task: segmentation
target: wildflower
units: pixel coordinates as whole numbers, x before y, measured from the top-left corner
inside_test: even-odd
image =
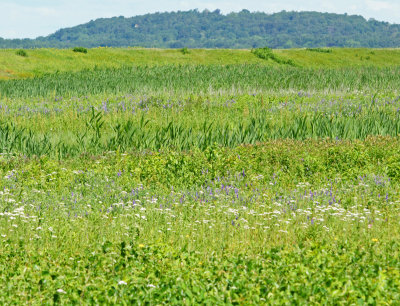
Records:
[[[59,293],[66,294],[66,292],[62,289],[57,289],[58,294]]]
[[[374,238],[371,240],[374,242],[378,242],[378,239]]]
[[[139,244],[138,247],[140,248],[144,248],[145,247],[144,244]]]
[[[121,281],[118,282],[118,285],[127,285],[127,283],[126,282],[121,280]]]
[[[156,286],[152,284],[148,284],[147,287],[153,288],[157,287]]]

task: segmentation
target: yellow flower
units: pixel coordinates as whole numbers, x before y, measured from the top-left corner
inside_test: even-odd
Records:
[[[139,244],[138,246],[139,248],[143,248],[146,247],[142,244]]]
[[[371,240],[374,242],[378,242],[378,239],[374,238]]]

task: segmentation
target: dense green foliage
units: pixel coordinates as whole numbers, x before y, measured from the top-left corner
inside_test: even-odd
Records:
[[[364,17],[312,12],[288,12],[284,11],[270,15],[258,12],[252,13],[246,10],[226,15],[221,14],[219,10],[213,12],[192,10],[184,12],[158,13],[128,18],[120,17],[98,19],[72,28],[62,29],[46,37],[40,37],[34,40],[26,39],[0,40],[0,48],[15,48],[54,47],[69,48],[79,45],[86,47],[111,46],[117,47],[126,46],[134,46],[168,48],[257,48],[267,46],[274,48],[316,47],[400,47],[400,25],[385,23],[371,19],[367,21]]]
[[[39,305],[62,304],[168,304],[177,305],[206,304],[210,305],[331,304],[396,304],[400,298],[400,233],[398,229],[400,222],[400,117],[399,66],[387,67],[365,65],[346,69],[334,62],[342,54],[357,52],[357,56],[379,57],[371,50],[339,50],[333,49],[291,50],[298,60],[291,66],[273,59],[287,60],[287,52],[264,49],[243,53],[259,63],[191,65],[145,65],[109,67],[100,58],[105,55],[122,54],[124,50],[110,50],[106,53],[93,49],[86,55],[63,50],[76,61],[97,58],[104,67],[67,72],[37,73],[34,78],[0,81],[0,303]],[[22,64],[43,53],[42,63],[63,53],[55,50],[31,50],[27,59],[14,55]],[[166,52],[172,62],[193,57],[205,51],[180,49]],[[330,67],[300,67],[310,53],[313,61],[333,61]]]
[[[26,51],[22,49],[18,50],[15,52],[16,55],[24,57],[27,57],[28,55]]]
[[[75,52],[84,53],[86,54],[88,51],[86,48],[82,47],[76,47],[71,51]]]

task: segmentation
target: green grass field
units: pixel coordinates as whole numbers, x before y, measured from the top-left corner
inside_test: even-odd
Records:
[[[21,78],[40,76],[47,73],[62,72],[75,72],[85,69],[90,69],[98,66],[112,68],[127,66],[148,66],[172,64],[216,65],[249,64],[276,66],[276,62],[263,60],[256,57],[248,50],[222,50],[188,49],[189,53],[185,54],[180,50],[169,49],[115,48],[93,48],[87,54],[75,53],[70,49],[59,50],[55,49],[40,49],[26,50],[27,57],[17,56],[15,50],[0,50],[0,79]],[[285,59],[291,59],[299,66],[309,68],[366,67],[390,67],[400,65],[400,49],[342,49],[335,48],[326,50],[333,51],[328,53],[311,51],[304,49],[274,50],[275,53]]]
[[[115,49],[90,49],[88,54],[76,54],[69,50],[27,50],[28,57],[18,57],[13,50],[0,51],[0,69],[7,80],[0,80],[0,304],[169,304],[248,305],[291,304],[397,304],[400,298],[400,187],[400,97],[399,89],[400,55],[398,50],[338,49],[322,52],[318,50],[273,50],[280,61],[260,59],[248,50],[189,50],[189,55],[176,50]],[[290,58],[295,64],[285,64]]]

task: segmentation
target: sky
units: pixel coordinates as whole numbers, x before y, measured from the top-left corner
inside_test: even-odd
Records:
[[[196,9],[202,10],[207,9],[211,10],[220,9],[224,14],[244,10],[272,13],[282,11],[314,11],[336,13],[345,13],[365,16],[366,19],[373,18],[377,20],[400,24],[400,0],[336,0],[332,1],[324,0],[209,0],[202,1],[198,0],[70,0],[0,0],[0,38],[34,38],[40,36],[46,36],[61,28],[70,27],[100,18],[119,16],[131,17],[148,13]]]

